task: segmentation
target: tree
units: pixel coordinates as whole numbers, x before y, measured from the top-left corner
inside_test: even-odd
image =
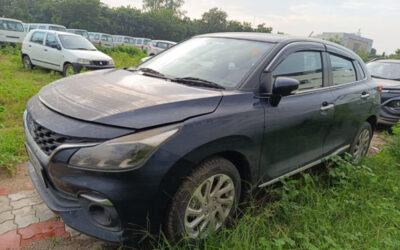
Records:
[[[212,8],[207,12],[203,13],[202,18],[201,20],[204,22],[205,26],[205,31],[208,32],[218,32],[225,31],[227,28],[227,13],[217,8]]]
[[[261,23],[263,24],[259,24],[255,30],[257,32],[267,33],[271,33],[272,31],[272,27],[265,27],[265,23]]]
[[[184,3],[184,0],[143,0],[143,9],[149,11],[155,11],[163,9],[172,10],[174,14],[178,14],[179,15],[183,14],[183,13],[180,9]]]

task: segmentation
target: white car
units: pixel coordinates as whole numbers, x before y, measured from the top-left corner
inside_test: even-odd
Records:
[[[103,47],[112,48],[114,47],[113,38],[111,35],[102,33],[89,32],[89,41],[90,41],[94,44]]]
[[[153,56],[158,54],[167,49],[168,49],[173,46],[176,45],[176,42],[161,40],[154,40],[150,43],[148,44],[147,49],[147,53],[149,56]]]
[[[135,46],[135,41],[133,37],[125,36],[121,36],[115,35],[114,37],[113,35],[113,40],[114,46],[131,46],[131,47]]]
[[[0,18],[0,43],[21,43],[26,35],[23,24],[21,21],[13,19],[4,18]]]
[[[66,32],[67,30],[65,26],[55,24],[37,23],[28,23],[26,28],[28,32],[35,29],[50,30]]]
[[[29,32],[23,42],[21,52],[22,61],[25,68],[31,68],[34,66],[38,66],[59,71],[65,76],[80,72],[84,68],[91,70],[100,69],[114,68],[114,62],[111,57],[99,51],[86,39],[80,35],[64,32],[41,30],[34,30]]]
[[[67,29],[67,32],[75,34],[80,35],[89,40],[89,34],[86,30],[82,29]]]
[[[147,46],[151,41],[151,39],[145,38],[134,38],[135,40],[135,46],[140,49],[143,50],[146,48],[147,48]]]

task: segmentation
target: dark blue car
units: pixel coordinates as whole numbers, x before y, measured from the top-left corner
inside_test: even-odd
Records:
[[[133,239],[144,230],[157,233],[161,229],[173,241],[185,236],[194,239],[206,237],[209,232],[218,230],[235,211],[238,203],[248,191],[270,185],[283,177],[295,174],[345,152],[352,153],[355,164],[366,154],[378,118],[380,95],[377,84],[373,82],[362,60],[354,53],[338,45],[326,41],[256,33],[222,33],[196,36],[152,58],[136,68],[114,69],[86,73],[59,80],[45,87],[29,101],[24,117],[27,150],[30,156],[29,173],[39,193],[50,209],[58,213],[69,226],[84,233],[104,240],[116,242]]]

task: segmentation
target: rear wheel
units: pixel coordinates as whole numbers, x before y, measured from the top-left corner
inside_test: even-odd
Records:
[[[355,139],[354,140],[352,145],[350,149],[350,153],[352,156],[352,163],[356,164],[360,163],[362,158],[367,154],[372,137],[373,133],[371,125],[367,122],[365,122],[359,131]]]
[[[22,59],[23,65],[24,68],[27,69],[32,69],[33,67],[33,66],[30,59],[28,55],[24,55]]]
[[[226,223],[229,217],[233,215],[236,210],[240,195],[241,187],[240,176],[235,166],[229,161],[220,157],[216,157],[202,163],[183,183],[174,196],[166,221],[166,226],[165,230],[168,238],[174,242],[185,236],[192,240],[204,238],[211,232],[216,232]]]

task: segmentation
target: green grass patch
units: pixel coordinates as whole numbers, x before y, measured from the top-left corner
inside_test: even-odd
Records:
[[[24,147],[24,142],[25,138],[22,123],[22,117],[28,100],[37,93],[43,86],[63,77],[59,72],[43,69],[37,67],[33,70],[28,70],[23,68],[18,48],[8,47],[0,48],[0,170],[5,169],[12,175],[16,163],[27,161],[27,157]],[[116,48],[115,50],[107,50],[106,53],[110,55],[114,60],[117,67],[123,67],[136,66],[142,57],[147,56],[137,48],[125,49]]]

